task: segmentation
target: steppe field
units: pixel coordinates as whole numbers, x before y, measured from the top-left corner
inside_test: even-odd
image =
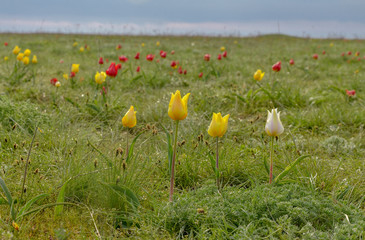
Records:
[[[244,38],[232,37],[67,35],[55,34],[0,34],[0,239],[298,239],[365,239],[365,40],[295,38],[282,35],[270,35]],[[267,125],[285,128],[275,134],[268,134]],[[207,132],[209,127],[222,132],[218,137]],[[213,113],[221,113],[226,121],[218,122],[215,114],[212,122]],[[267,117],[277,109],[273,125]],[[170,200],[172,178],[174,190]],[[270,181],[271,162],[273,171]]]

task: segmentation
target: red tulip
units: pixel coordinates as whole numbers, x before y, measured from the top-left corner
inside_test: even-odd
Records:
[[[186,75],[187,74],[187,70],[184,70],[183,74]]]
[[[348,51],[347,55],[352,55],[352,52],[350,51]]]
[[[137,73],[140,72],[140,66],[138,66],[136,70]]]
[[[122,68],[122,65],[120,63],[116,65],[117,70],[118,70]]]
[[[111,77],[115,77],[117,75],[118,71],[118,69],[114,62],[113,61],[107,70],[106,69],[106,74]]]
[[[322,54],[325,55],[326,53],[326,51],[323,51]]]
[[[313,54],[312,58],[316,60],[318,59],[318,54]]]
[[[181,66],[180,66],[178,70],[178,73],[181,74],[183,73]]]
[[[342,56],[346,55],[345,54],[344,51],[341,55]]]
[[[217,59],[220,60],[222,59],[222,55],[220,54],[219,53]]]
[[[174,61],[172,61],[170,65],[172,68],[176,68],[177,67],[177,63]]]
[[[150,54],[149,53],[146,57],[146,60],[151,61],[153,61],[154,57],[154,55]]]
[[[355,56],[359,56],[360,54],[361,53],[357,51],[355,54]]]
[[[8,43],[6,42],[4,42],[4,46],[8,46]]]
[[[161,58],[166,58],[167,54],[167,53],[162,50],[161,49],[160,54]]]
[[[108,57],[106,60],[107,64],[109,61]]]
[[[101,57],[100,56],[99,63],[100,65],[104,64],[103,58]]]
[[[70,73],[70,78],[76,77],[74,76],[77,75],[73,72]]]
[[[361,61],[361,57],[360,58],[359,56],[358,61]]]
[[[289,63],[290,65],[294,65],[295,63],[293,59],[290,59]]]
[[[349,97],[354,96],[355,96],[356,92],[355,90],[346,90],[346,93]]]
[[[197,77],[202,78],[203,76],[203,72],[200,72],[199,76]]]
[[[121,44],[118,44],[116,48],[117,49],[121,49],[122,48]]]
[[[171,55],[174,55],[175,51],[173,49],[171,52]]]
[[[122,62],[127,62],[128,60],[128,58],[126,56],[122,55],[123,56],[119,56],[119,60]]]
[[[224,51],[222,56],[225,58],[227,57],[227,51]]]
[[[140,53],[138,51],[134,58],[137,60],[139,59],[140,55]]]
[[[52,78],[50,81],[51,84],[55,86],[55,85],[58,81],[58,79],[56,78]]]
[[[60,64],[64,63],[64,60],[61,59],[59,62]]]
[[[205,54],[204,56],[204,60],[207,61],[209,61],[211,56],[209,54]]]
[[[279,72],[281,69],[281,61],[280,61],[276,63],[272,66],[272,70],[276,72]]]

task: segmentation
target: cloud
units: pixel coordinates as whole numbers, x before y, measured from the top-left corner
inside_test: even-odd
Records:
[[[141,24],[133,23],[105,23],[96,21],[75,23],[70,21],[61,21],[15,20],[0,19],[0,28],[2,32],[40,32],[63,33],[80,33],[103,34],[125,34],[136,35],[140,34],[149,35],[154,35],[158,34],[165,35],[210,35],[214,36],[218,35],[229,36],[254,36],[264,34],[280,33],[302,37],[315,37],[324,38],[329,37],[334,38],[339,38],[343,37],[350,38],[365,38],[365,32],[358,31],[365,28],[365,23],[330,21],[279,21],[262,21],[240,22],[199,22],[195,23],[187,22],[163,22],[159,24],[153,23],[145,23]]]

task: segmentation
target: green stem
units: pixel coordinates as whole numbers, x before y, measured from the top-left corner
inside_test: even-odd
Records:
[[[176,123],[175,135],[174,144],[173,156],[172,160],[171,173],[170,186],[170,190],[169,201],[171,202],[173,201],[174,183],[174,176],[175,162],[176,156],[177,144],[177,140],[178,130],[179,120],[177,120]]]
[[[273,176],[273,160],[274,144],[274,135],[271,140],[271,145],[270,160],[270,175],[269,184],[273,183],[272,182]]]
[[[219,141],[217,136],[216,138],[216,181],[218,189],[218,190],[220,189],[219,180],[219,156],[218,143]]]

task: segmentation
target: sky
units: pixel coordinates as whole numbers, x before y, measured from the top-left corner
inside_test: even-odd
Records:
[[[128,34],[182,34],[193,35],[254,36],[262,34],[278,33],[304,37],[313,37],[324,38],[328,37],[365,38],[365,0],[359,0],[219,0],[105,0],[101,1],[87,0],[7,0],[1,3],[0,12],[0,32],[44,32],[67,33]]]

